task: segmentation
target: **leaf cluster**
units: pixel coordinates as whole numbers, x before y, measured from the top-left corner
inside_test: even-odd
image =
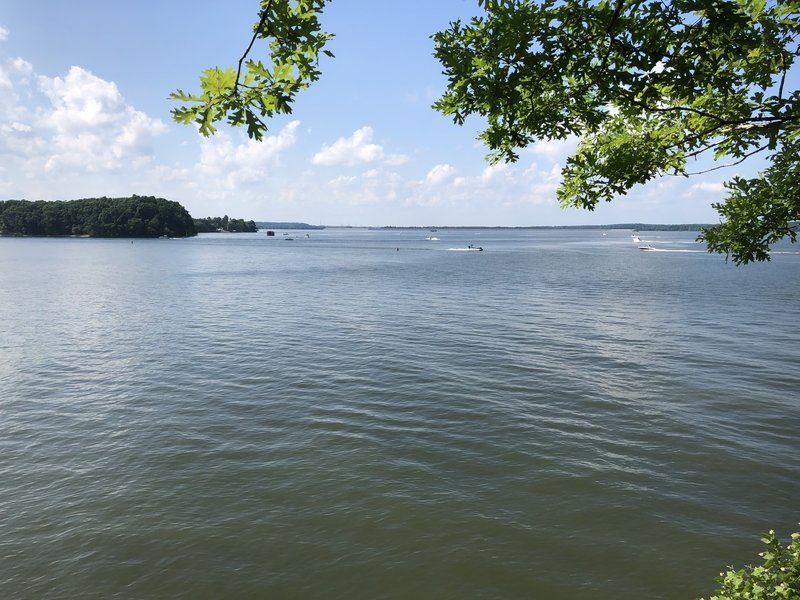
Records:
[[[171,99],[185,103],[171,111],[174,121],[185,124],[196,123],[201,134],[207,136],[216,133],[215,123],[224,120],[231,126],[246,126],[249,138],[261,140],[268,128],[264,120],[280,114],[290,114],[295,96],[321,76],[318,66],[320,52],[332,56],[324,47],[333,35],[322,31],[319,19],[327,0],[261,0],[258,22],[254,26],[251,41],[238,63],[238,67],[216,67],[205,70],[200,77],[201,93],[190,93],[179,89],[169,95]],[[268,49],[266,61],[250,58],[250,52],[258,41],[266,43]]]
[[[783,546],[773,530],[761,539],[767,548],[760,555],[763,559],[763,564],[736,570],[732,568],[716,579],[720,586],[715,595],[709,600],[800,600],[800,533],[792,534],[791,541],[787,546]]]
[[[746,190],[734,181],[728,189],[739,190],[743,199],[754,189],[761,189],[761,203],[747,205],[768,228],[755,240],[756,229],[740,230],[734,224],[747,218],[739,212],[747,201],[733,202],[720,215],[733,227],[706,234],[710,249],[732,254],[737,262],[764,259],[760,250],[787,234],[793,220],[800,219],[797,207],[797,188],[788,182],[800,129],[800,92],[787,90],[787,77],[799,53],[800,0],[502,0],[479,0],[486,13],[466,23],[454,21],[447,30],[434,34],[435,53],[448,77],[448,89],[434,107],[461,125],[470,114],[485,118],[488,126],[479,136],[490,149],[490,161],[517,161],[519,149],[541,139],[582,138],[577,152],[567,160],[558,194],[562,205],[589,209],[628,192],[632,187],[664,174],[690,175],[689,163],[703,155],[736,163],[758,153],[767,153],[772,164],[770,178],[787,183],[779,189],[755,181],[767,181],[767,174],[749,183]],[[735,232],[740,239],[729,238],[726,232]]]

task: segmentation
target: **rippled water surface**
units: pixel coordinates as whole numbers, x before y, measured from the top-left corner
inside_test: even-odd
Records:
[[[722,567],[758,561],[759,535],[771,527],[788,536],[800,520],[800,350],[797,329],[800,259],[791,246],[767,264],[736,268],[694,244],[691,232],[640,234],[657,251],[641,252],[626,231],[382,231],[331,229],[268,238],[263,234],[213,234],[180,240],[0,239],[0,598],[533,598],[594,599],[691,598],[710,593]],[[470,244],[481,245],[484,252],[462,251]]]

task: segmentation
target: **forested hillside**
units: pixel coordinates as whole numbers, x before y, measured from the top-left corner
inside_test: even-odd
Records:
[[[257,226],[255,222],[251,220],[247,221],[243,219],[230,218],[226,215],[223,217],[209,217],[198,219],[194,219],[195,228],[198,233],[216,232],[220,231],[229,232],[257,232]]]
[[[183,237],[196,235],[194,221],[186,209],[179,203],[155,197],[134,195],[127,198],[90,198],[71,201],[36,201],[16,200],[0,201],[0,234],[9,235],[54,236],[71,235],[97,237]]]

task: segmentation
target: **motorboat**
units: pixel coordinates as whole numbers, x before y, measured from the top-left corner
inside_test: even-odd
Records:
[[[467,247],[458,247],[448,248],[448,251],[469,252],[476,252],[483,251],[483,248],[479,246],[470,245]]]

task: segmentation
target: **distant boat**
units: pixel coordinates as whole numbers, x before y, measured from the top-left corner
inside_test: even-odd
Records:
[[[448,248],[448,251],[471,252],[476,252],[483,251],[483,248],[478,246],[470,245],[468,247],[454,248]]]
[[[266,235],[269,236],[275,236],[275,232],[271,230],[267,230]]]
[[[652,251],[657,250],[653,247],[648,245],[644,246],[639,246],[639,249],[645,251]]]
[[[440,238],[433,236],[429,237],[424,238],[427,240],[434,241],[438,241]]]
[[[640,243],[641,241],[641,240],[638,236],[634,235],[632,235],[632,241],[635,243]]]
[[[295,239],[291,237],[287,237],[283,239],[286,241],[292,241]]]

